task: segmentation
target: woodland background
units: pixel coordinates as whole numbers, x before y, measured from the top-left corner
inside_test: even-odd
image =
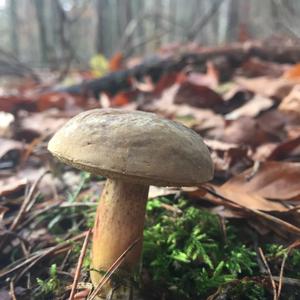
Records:
[[[31,66],[56,68],[71,61],[73,65],[86,67],[89,58],[99,51],[109,58],[119,49],[126,55],[151,53],[162,45],[173,43],[189,43],[194,42],[203,45],[216,45],[249,38],[263,39],[272,35],[296,35],[299,27],[297,16],[300,12],[300,2],[296,0],[254,0],[250,1],[230,0],[157,0],[153,1],[131,0],[21,0],[0,0],[0,47],[2,56],[6,53],[12,54],[22,61]],[[8,68],[1,67],[1,73],[14,72]]]

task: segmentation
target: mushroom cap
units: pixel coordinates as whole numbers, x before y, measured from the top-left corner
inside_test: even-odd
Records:
[[[193,186],[211,179],[213,175],[213,166],[209,151],[202,139],[196,132],[176,122],[162,118],[152,113],[137,111],[129,111],[118,109],[93,109],[79,114],[70,120],[53,136],[48,145],[48,150],[61,161],[76,168],[107,177],[131,181],[142,184],[161,186]]]

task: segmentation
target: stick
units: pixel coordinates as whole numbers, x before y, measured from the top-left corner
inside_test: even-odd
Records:
[[[259,247],[258,249],[263,262],[264,262],[264,264],[266,268],[269,275],[273,290],[273,296],[274,294],[273,300],[278,300],[277,294],[276,285],[274,280],[270,269],[266,259],[264,255],[263,250]]]
[[[77,286],[78,280],[79,280],[80,272],[84,257],[85,257],[86,252],[90,236],[90,235],[92,231],[90,228],[86,234],[86,235],[81,251],[77,266],[75,273],[74,279],[70,295],[69,300],[73,300]]]

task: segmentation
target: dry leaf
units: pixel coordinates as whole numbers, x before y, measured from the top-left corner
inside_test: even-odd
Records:
[[[201,108],[209,108],[215,111],[220,111],[224,104],[222,97],[218,94],[208,87],[203,85],[197,85],[192,82],[187,80],[181,84],[177,92],[174,97],[174,104],[186,104],[194,107]]]
[[[289,140],[288,140],[280,144],[272,150],[272,151],[267,158],[269,160],[281,160],[293,157],[294,156],[298,157],[299,155],[300,157],[300,136],[297,137],[293,139]]]
[[[248,191],[238,184],[239,183],[235,184],[230,181],[226,183],[220,187],[214,187],[217,192],[224,197],[229,199],[236,203],[241,205],[250,209],[256,209],[264,211],[287,211],[288,209],[287,207],[280,203],[269,200],[266,199],[257,193]]]
[[[291,79],[300,79],[300,63],[293,65],[292,67],[285,71],[285,73],[283,75],[284,78]]]
[[[237,77],[235,81],[243,87],[248,90],[266,97],[272,98],[280,100],[289,94],[296,82],[283,78],[274,78],[263,76],[262,77],[250,78]]]
[[[232,178],[221,187],[227,191],[237,189],[246,193],[254,193],[264,198],[282,200],[288,200],[300,196],[300,163],[267,161],[260,164],[258,169],[253,175],[253,168],[249,169],[239,175]]]
[[[269,142],[278,141],[275,136],[270,133],[266,131],[260,126],[256,120],[251,118],[247,116],[243,116],[233,121],[225,128],[224,133],[220,140],[222,140],[229,143],[249,145],[255,147],[261,144]]]
[[[259,95],[255,95],[254,97],[245,104],[239,108],[226,115],[225,118],[228,120],[234,120],[242,116],[256,117],[259,113],[268,109],[274,104],[272,100],[269,98]]]
[[[13,132],[13,124],[15,121],[15,116],[10,113],[0,111],[0,138],[9,138],[12,136]]]
[[[284,112],[298,114],[296,115],[300,116],[300,85],[296,85],[292,90],[282,101],[278,108],[279,110]]]

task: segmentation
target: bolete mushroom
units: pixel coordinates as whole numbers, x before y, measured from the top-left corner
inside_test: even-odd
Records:
[[[148,195],[149,185],[164,186],[193,186],[211,179],[213,175],[213,166],[209,151],[200,136],[192,130],[176,122],[164,119],[152,113],[136,111],[127,111],[119,109],[95,109],[81,113],[70,120],[53,136],[48,145],[49,151],[60,160],[76,168],[107,177],[105,187],[97,210],[93,233],[91,267],[91,278],[93,285],[97,286],[103,275],[102,271],[107,270],[133,241],[140,238],[139,242],[126,256],[120,268],[121,272],[131,273],[139,262],[142,249],[142,241],[146,203]],[[108,292],[108,287],[105,288],[103,298]]]

